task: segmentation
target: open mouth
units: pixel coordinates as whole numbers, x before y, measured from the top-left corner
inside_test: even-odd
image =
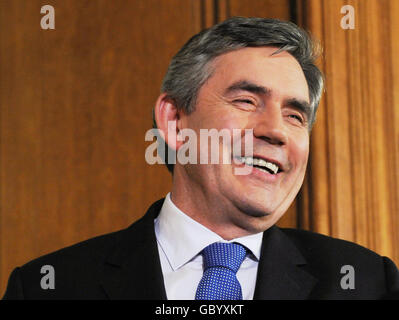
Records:
[[[237,160],[246,165],[254,167],[262,171],[275,175],[283,171],[278,164],[258,157],[236,157]]]

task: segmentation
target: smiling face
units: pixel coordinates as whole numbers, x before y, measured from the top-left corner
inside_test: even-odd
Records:
[[[273,47],[262,47],[258,48],[245,48],[221,55],[212,61],[213,73],[199,91],[195,111],[188,115],[182,114],[179,120],[180,128],[192,128],[199,137],[200,129],[229,129],[232,133],[234,129],[253,129],[253,151],[254,159],[262,159],[278,165],[279,171],[276,175],[254,167],[249,175],[237,175],[235,170],[246,165],[233,162],[229,164],[191,164],[175,166],[172,200],[187,214],[226,239],[263,231],[276,223],[289,207],[302,185],[307,163],[309,148],[309,138],[308,123],[310,114],[308,87],[303,71],[294,57],[285,51],[272,55],[278,49]],[[221,153],[232,153],[220,141]],[[249,164],[257,160],[248,159]]]

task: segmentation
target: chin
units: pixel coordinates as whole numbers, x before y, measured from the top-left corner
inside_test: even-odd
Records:
[[[242,196],[241,197],[236,205],[238,209],[244,213],[246,215],[253,217],[265,217],[270,216],[274,213],[275,209],[271,207],[266,205],[268,201],[256,199],[245,199],[244,200]]]
[[[250,196],[245,194],[238,196],[235,204],[238,209],[245,215],[252,219],[249,220],[256,220],[260,223],[266,222],[268,224],[272,223],[276,223],[286,211],[289,207],[288,202],[274,196],[268,193],[266,194],[260,194],[255,197]]]
[[[241,228],[246,230],[248,233],[253,234],[263,232],[272,226],[277,222],[278,218],[274,213],[260,213],[255,211],[249,212],[244,212],[245,216],[240,216],[236,222]]]

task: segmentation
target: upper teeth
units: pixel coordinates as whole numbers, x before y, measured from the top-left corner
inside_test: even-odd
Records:
[[[239,157],[240,161],[248,165],[255,166],[259,166],[267,168],[273,172],[275,174],[278,172],[279,168],[276,164],[266,161],[262,159],[250,157]]]

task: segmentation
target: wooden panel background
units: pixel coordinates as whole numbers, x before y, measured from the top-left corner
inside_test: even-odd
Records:
[[[1,50],[0,62],[1,90],[1,167],[0,292],[4,292],[7,279],[12,268],[40,255],[97,235],[123,228],[144,214],[147,207],[156,199],[164,196],[171,184],[169,173],[161,166],[151,167],[145,163],[144,154],[147,145],[144,140],[145,131],[152,127],[151,110],[160,90],[160,85],[170,59],[189,37],[201,29],[199,3],[192,1],[169,0],[115,1],[102,0],[48,1],[55,9],[55,30],[41,30],[40,24],[42,0],[11,0],[1,2],[0,32]]]
[[[399,265],[399,105],[399,46],[397,41],[399,32],[399,1],[391,0],[299,0],[298,5],[298,20],[321,41],[324,51],[320,64],[326,75],[326,91],[321,104],[316,125],[311,136],[311,146],[310,167],[300,200],[299,227],[356,242],[373,250],[380,254],[389,256]],[[345,30],[341,28],[341,8],[345,5],[352,5],[355,10],[355,30]]]
[[[320,62],[327,75],[327,92],[320,107],[317,124],[312,135],[312,146],[309,169],[303,191],[280,222],[279,226],[300,227],[355,241],[391,257],[399,264],[398,239],[398,212],[399,104],[399,45],[393,40],[399,29],[399,4],[388,0],[345,1],[293,0],[251,0],[250,5],[244,0],[52,0],[45,3],[54,6],[56,15],[55,30],[40,30],[40,7],[44,4],[37,0],[1,0],[0,6],[0,295],[4,292],[7,279],[13,268],[41,255],[100,234],[124,228],[143,215],[147,207],[155,200],[165,195],[170,188],[170,176],[164,166],[148,166],[143,156],[148,143],[144,141],[144,134],[151,126],[151,110],[159,92],[161,82],[171,57],[190,36],[202,29],[231,16],[257,16],[296,20],[311,30],[325,45],[324,55]],[[356,9],[356,30],[340,30],[340,6],[353,2]]]

